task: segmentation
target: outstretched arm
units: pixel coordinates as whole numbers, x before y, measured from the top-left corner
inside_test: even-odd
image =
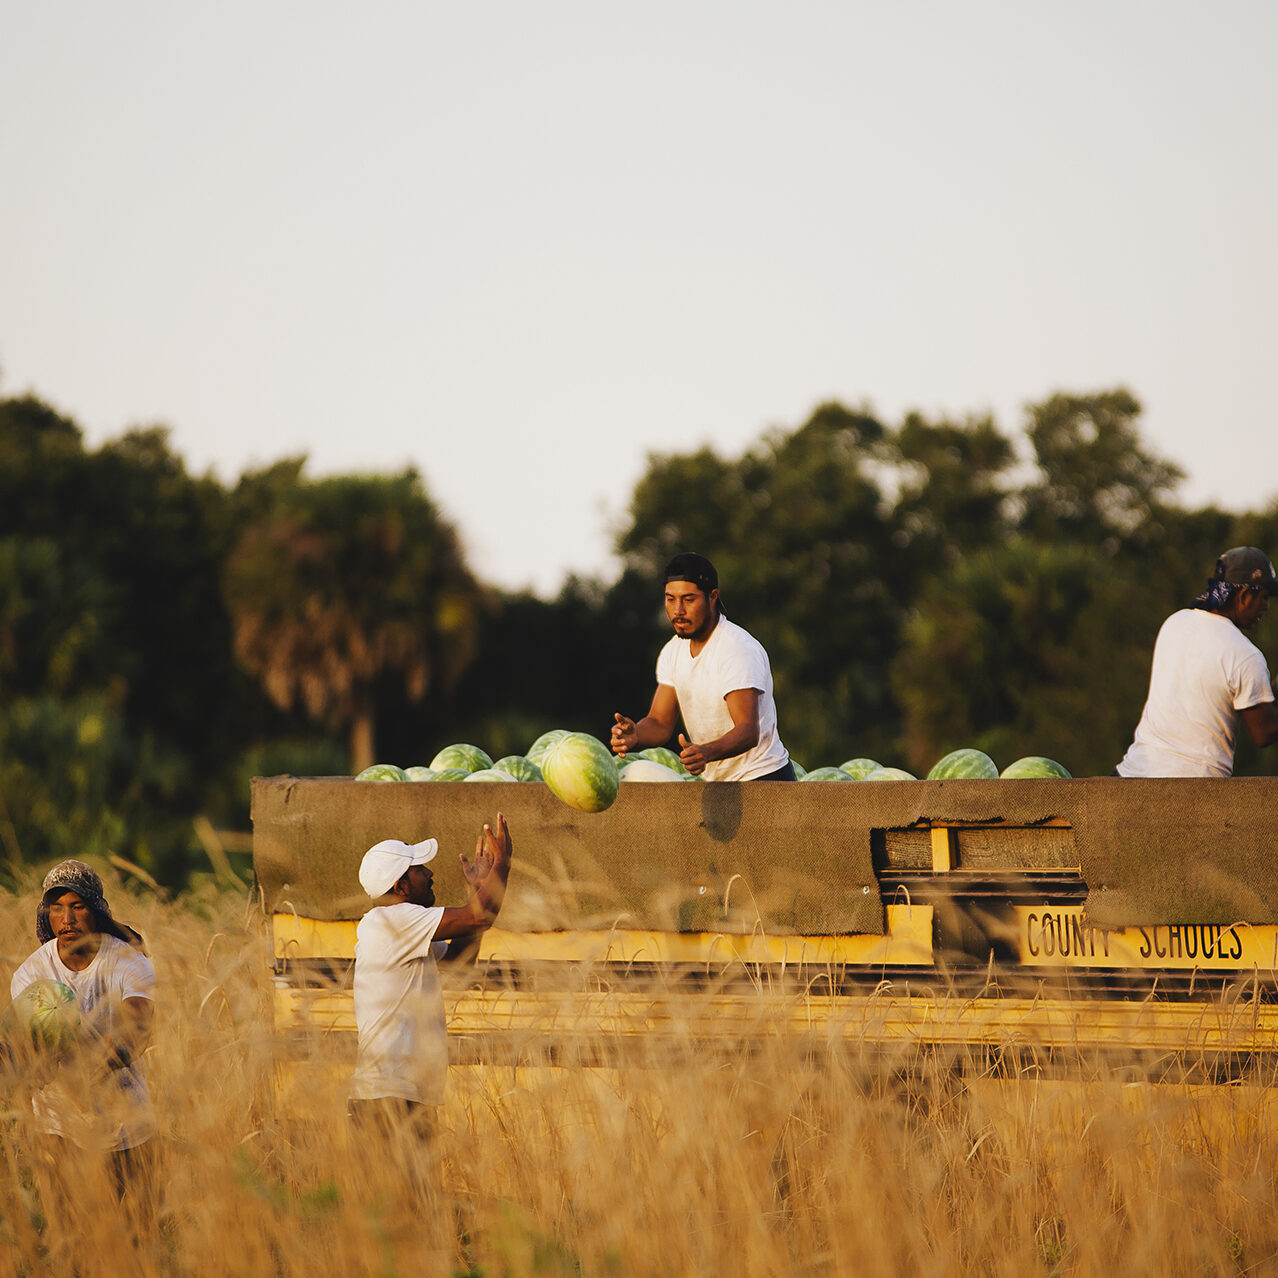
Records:
[[[468,936],[492,926],[500,910],[509,871],[512,843],[504,814],[498,812],[495,828],[486,822],[478,837],[473,862],[463,854],[459,855],[463,875],[474,891],[464,906],[445,908],[434,938],[445,941]]]
[[[708,763],[716,760],[734,757],[754,747],[759,741],[759,693],[755,688],[733,690],[725,695],[725,701],[733,723],[730,730],[712,741],[700,743],[689,742],[682,733],[679,738],[681,762],[692,774],[699,775]]]
[[[615,754],[625,757],[628,751],[665,744],[673,733],[678,714],[677,694],[672,686],[659,684],[657,688],[648,714],[637,723],[618,713],[614,715],[614,724],[611,731],[611,746]]]

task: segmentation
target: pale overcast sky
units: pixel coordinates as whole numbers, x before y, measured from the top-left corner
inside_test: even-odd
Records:
[[[1278,4],[1262,2],[758,3],[332,3],[327,0],[40,4],[0,0],[0,394],[35,393],[78,421],[93,446],[137,424],[165,423],[190,469],[233,479],[246,468],[305,451],[313,474],[415,467],[462,533],[473,570],[490,583],[554,592],[567,572],[611,573],[610,540],[648,455],[710,444],[733,456],[772,426],[797,427],[824,398],[871,407],[893,424],[910,408],[957,417],[987,411],[1019,437],[1024,403],[1053,393],[1127,386],[1143,401],[1146,441],[1191,474],[1180,496],[1239,509],[1278,498],[1278,74]]]

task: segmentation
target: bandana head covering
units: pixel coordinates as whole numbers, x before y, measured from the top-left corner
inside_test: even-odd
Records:
[[[46,875],[42,885],[43,893],[36,914],[36,933],[41,944],[52,940],[54,935],[49,920],[49,908],[58,897],[69,890],[76,893],[93,912],[97,930],[134,945],[138,938],[137,933],[120,925],[112,916],[100,876],[86,863],[73,859],[68,859],[54,866]]]

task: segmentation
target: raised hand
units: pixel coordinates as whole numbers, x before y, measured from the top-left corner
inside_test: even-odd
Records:
[[[611,730],[611,747],[614,752],[623,758],[626,754],[628,749],[637,744],[637,734],[635,722],[619,713],[614,713],[614,723]]]

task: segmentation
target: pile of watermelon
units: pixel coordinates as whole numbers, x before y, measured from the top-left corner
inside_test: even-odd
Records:
[[[1000,771],[991,756],[978,749],[965,747],[950,752],[935,762],[927,774],[927,780],[1013,779],[1069,779],[1072,775],[1064,766],[1052,759],[1042,755],[1024,756]],[[916,775],[898,767],[885,766],[870,758],[857,757],[836,766],[824,766],[807,772],[795,763],[796,775],[803,781],[859,781],[917,780]]]
[[[622,782],[684,782],[701,780],[687,771],[676,752],[665,747],[649,747],[622,758],[614,757],[604,742],[590,734],[555,728],[538,736],[523,755],[511,754],[494,760],[484,749],[468,743],[453,743],[436,752],[429,765],[401,766],[378,762],[358,774],[354,780],[382,782],[491,782],[522,783],[543,782],[561,801],[584,812],[599,812],[612,805]],[[1001,771],[987,753],[967,746],[946,754],[928,770],[927,780],[1070,778],[1069,770],[1050,758],[1036,755],[1020,758]],[[916,775],[897,766],[886,766],[872,758],[858,756],[839,764],[807,770],[792,760],[797,779],[807,782],[890,781],[917,780]]]

